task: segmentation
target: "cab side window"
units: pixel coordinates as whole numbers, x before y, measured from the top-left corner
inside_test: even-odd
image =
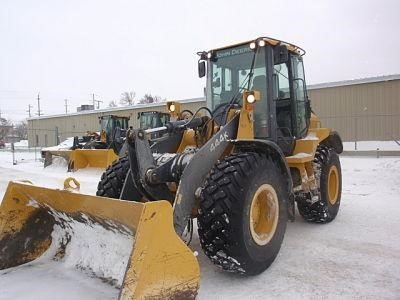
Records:
[[[308,99],[306,93],[306,89],[304,73],[303,64],[302,58],[299,56],[291,55],[292,73],[292,77],[293,99],[295,106],[296,135],[300,138],[305,136],[307,132],[308,124],[307,119],[307,115]]]
[[[274,66],[274,74],[276,89],[275,102],[276,100],[276,114],[278,130],[279,135],[286,136],[292,136],[292,125],[291,102],[291,94],[289,76],[289,72],[288,67],[286,63],[282,63]]]

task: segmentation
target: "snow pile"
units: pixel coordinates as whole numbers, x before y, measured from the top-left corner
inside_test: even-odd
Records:
[[[311,155],[307,153],[299,152],[301,153],[298,153],[294,155],[287,157],[290,158],[300,158],[298,159],[303,158],[307,158],[311,157]]]
[[[28,140],[21,140],[21,141],[14,143],[14,145],[15,149],[20,148],[28,148]]]
[[[56,262],[52,261],[44,263],[33,262],[33,263],[14,268],[4,270],[0,270],[0,299],[5,300],[23,300],[27,299],[38,300],[46,300],[50,299],[65,300],[78,299],[87,300],[114,299],[118,299],[118,290],[114,288],[110,288],[110,285],[102,282],[98,279],[89,277],[84,274],[73,269],[68,269]]]
[[[59,144],[55,146],[48,147],[42,148],[42,151],[55,151],[68,149],[72,148],[74,140],[74,137],[70,137],[68,138]]]
[[[68,161],[64,158],[60,156],[53,155],[52,159],[52,163],[46,167],[46,171],[49,171],[54,169],[56,170],[60,168],[65,169],[63,170],[68,170]]]
[[[63,213],[52,210],[51,214],[55,217],[56,221],[52,235],[52,244],[47,252],[52,258],[61,257],[60,260],[66,268],[75,268],[81,270],[90,275],[103,279],[103,280],[119,287],[121,286],[130,255],[133,248],[134,241],[132,232],[128,229],[124,227],[118,226],[109,221],[101,221],[105,223],[103,224],[96,222],[84,214],[80,214],[79,221]],[[60,249],[62,252],[60,257]]]

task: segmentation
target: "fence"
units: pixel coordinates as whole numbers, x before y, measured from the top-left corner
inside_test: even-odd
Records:
[[[62,131],[55,127],[54,129],[40,128],[28,129],[28,141],[30,147],[44,147],[57,145],[61,142],[65,140],[70,137],[79,136],[83,136],[88,132],[76,131]]]

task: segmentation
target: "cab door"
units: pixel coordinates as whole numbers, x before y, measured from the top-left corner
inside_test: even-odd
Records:
[[[302,57],[296,55],[290,54],[290,77],[292,101],[292,118],[293,132],[295,139],[304,138],[307,134],[309,124],[310,112],[311,114],[310,103],[307,94],[304,72],[303,61]]]

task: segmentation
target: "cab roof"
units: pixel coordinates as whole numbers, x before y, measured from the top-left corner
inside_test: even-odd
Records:
[[[244,42],[239,43],[214,49],[211,49],[214,51],[226,49],[238,46],[249,44],[254,42],[256,43],[260,41],[261,40],[265,41],[266,43],[272,46],[283,45],[288,49],[288,51],[295,53],[301,56],[302,56],[306,53],[305,50],[300,47],[290,43],[280,40],[274,38],[266,37],[260,37],[253,40],[251,40]]]

